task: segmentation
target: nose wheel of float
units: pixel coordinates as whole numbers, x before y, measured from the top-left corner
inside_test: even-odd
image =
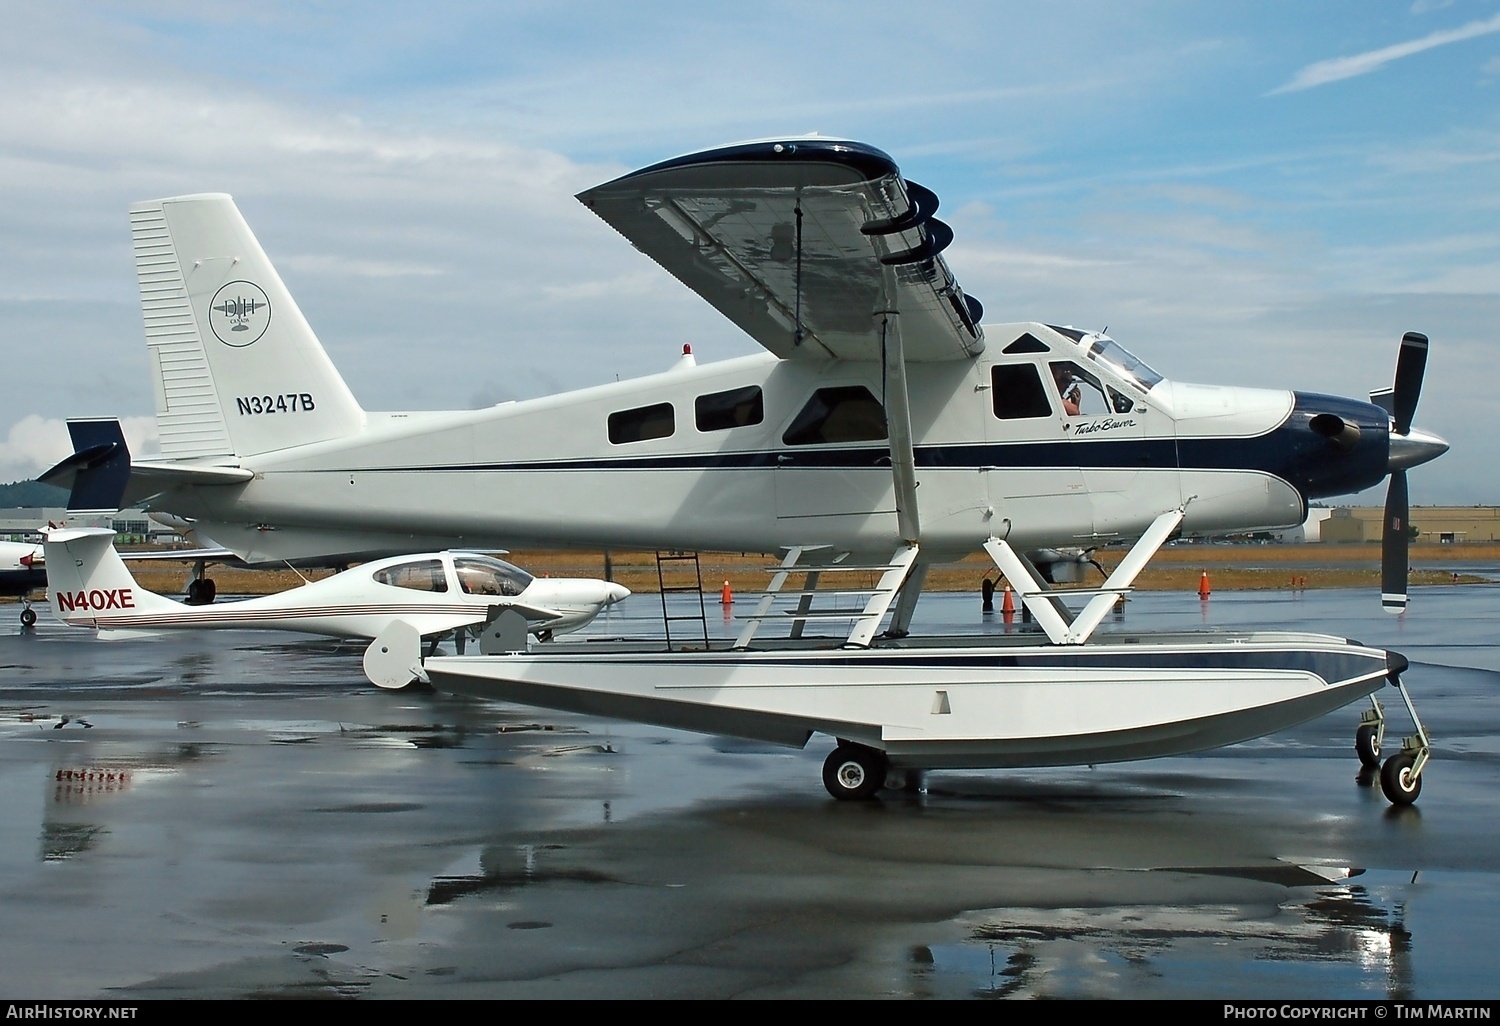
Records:
[[[1398,672],[1392,672],[1387,679],[1399,692],[1415,727],[1415,734],[1403,738],[1401,749],[1381,763],[1380,759],[1385,732],[1384,708],[1372,695],[1372,708],[1363,713],[1355,739],[1355,748],[1362,765],[1366,770],[1373,770],[1378,766],[1381,791],[1393,805],[1409,805],[1415,802],[1422,789],[1421,775],[1431,755],[1431,739],[1419,718]]]

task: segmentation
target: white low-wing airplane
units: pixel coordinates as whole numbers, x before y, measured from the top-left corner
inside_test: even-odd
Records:
[[[103,528],[61,528],[48,531],[44,544],[50,565],[49,591],[53,615],[66,624],[109,632],[196,629],[260,629],[292,631],[345,638],[379,639],[396,627],[406,638],[435,639],[492,623],[501,611],[510,610],[525,618],[527,631],[542,638],[579,629],[631,593],[620,584],[594,579],[540,578],[502,560],[484,554],[446,551],[386,558],[278,594],[201,606],[185,605],[140,587],[113,546],[114,532]],[[398,685],[421,676],[419,663]]]
[[[863,561],[881,577],[844,643],[868,670],[885,640],[905,637],[928,566],[985,548],[1035,611],[1052,648],[1083,645],[1156,548],[1174,532],[1228,532],[1298,525],[1313,498],[1357,492],[1390,477],[1383,600],[1393,610],[1406,605],[1406,470],[1443,453],[1445,441],[1412,425],[1428,348],[1425,335],[1403,337],[1393,387],[1367,401],[1301,392],[1171,382],[1103,334],[1032,321],[986,324],[941,255],[953,232],[935,217],[936,195],[904,178],[889,155],[865,144],[811,137],[748,143],[681,156],[585,191],[578,199],[756,340],[765,353],[701,366],[686,358],[663,374],[480,410],[374,414],[356,402],[229,196],[206,194],[140,203],[130,212],[163,457],[130,465],[128,497],[185,518],[248,560],[322,557],[430,542],[462,547],[570,545],[789,552],[784,573],[832,574]],[[1200,703],[1236,658],[1222,645],[1155,657],[1184,668],[1168,689],[1126,654],[1085,646],[1107,681],[1130,676],[1136,686],[1087,698],[1098,719],[1010,717],[1007,704],[1072,703],[1054,651],[1022,660],[1062,692],[1013,690],[988,720],[970,719],[941,746],[902,740],[921,708],[950,708],[931,666],[902,663],[903,721],[818,657],[811,680],[835,681],[825,706],[862,712],[839,719],[783,695],[765,709],[769,679],[796,688],[798,671],[747,654],[758,641],[747,628],[719,673],[692,665],[669,687],[651,673],[582,699],[578,663],[533,689],[513,656],[428,660],[430,672],[498,695],[727,732],[792,740],[822,730],[843,738],[830,780],[854,764],[865,781],[888,765],[1013,765],[1131,758],[1227,743],[1315,715],[1378,689],[1388,670],[1384,652],[1350,653],[1339,639],[1284,638],[1224,704]],[[1083,612],[1069,611],[1026,554],[1140,539]],[[80,485],[119,472],[123,446],[75,441],[79,451],[43,478]],[[1425,747],[1397,767],[1398,782],[1419,779]],[[998,655],[984,654],[964,686],[977,686]],[[716,684],[686,713],[692,680]],[[1291,674],[1304,690],[1279,693],[1269,683]],[[794,639],[813,611],[799,601]]]
[[[42,545],[0,541],[0,595],[20,597],[22,608],[20,616],[22,625],[28,627],[35,624],[37,614],[31,607],[29,599],[32,592],[46,590],[47,582]]]

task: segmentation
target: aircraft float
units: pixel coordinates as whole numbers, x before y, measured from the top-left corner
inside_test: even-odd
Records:
[[[213,194],[138,203],[130,213],[163,455],[128,466],[129,496],[186,519],[248,559],[366,552],[440,538],[445,546],[585,546],[785,552],[766,597],[727,651],[645,653],[577,646],[527,654],[493,639],[483,654],[425,659],[424,670],[438,688],[802,746],[816,732],[838,739],[823,776],[836,798],[865,798],[895,778],[933,768],[1101,763],[1199,750],[1266,734],[1372,694],[1387,682],[1400,688],[1401,656],[1313,634],[1099,635],[1099,626],[1158,547],[1176,534],[1246,531],[1301,524],[1310,499],[1362,491],[1389,477],[1383,603],[1394,611],[1406,605],[1406,471],[1443,453],[1447,442],[1412,426],[1429,342],[1415,331],[1402,338],[1393,387],[1364,399],[1170,381],[1105,334],[1041,322],[987,323],[942,256],[954,232],[935,217],[937,195],[903,177],[892,157],[866,144],[808,136],[743,144],[676,157],[580,193],[585,206],[755,339],[765,353],[698,366],[689,352],[665,373],[475,411],[366,412],[349,391],[229,196]],[[928,566],[985,549],[1033,613],[1044,634],[1000,641],[909,637],[909,626]],[[1110,542],[1135,543],[1100,589],[1056,589],[1031,553],[1086,551]],[[856,568],[879,579],[851,615],[847,635],[809,638],[822,582]],[[1421,725],[1381,770],[1392,801],[1413,801],[1430,748]],[[123,443],[87,445],[48,475],[76,487],[120,471]],[[1364,761],[1378,760],[1385,720],[1374,698],[1357,746]],[[769,617],[792,623],[788,638],[757,633]]]
[[[103,636],[194,629],[284,630],[343,638],[375,639],[365,655],[366,668],[387,663],[379,647],[399,638],[409,650],[426,642],[430,653],[444,637],[454,636],[458,652],[464,649],[467,631],[480,633],[504,611],[525,620],[524,631],[545,640],[586,626],[605,609],[631,594],[619,584],[594,579],[538,578],[512,564],[485,554],[444,551],[401,556],[365,563],[344,572],[272,595],[198,606],[180,603],[140,587],[113,545],[115,531],[103,528],[51,528],[43,539],[50,566],[49,598],[53,616],[68,625],[98,629]],[[422,677],[419,658],[409,658],[398,682],[383,674],[374,682],[404,685]]]

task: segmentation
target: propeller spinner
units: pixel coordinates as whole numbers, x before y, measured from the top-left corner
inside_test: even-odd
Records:
[[[1406,470],[1440,456],[1449,448],[1448,443],[1437,435],[1411,427],[1419,397],[1426,363],[1429,339],[1416,331],[1404,334],[1398,356],[1393,388],[1371,393],[1371,401],[1391,414],[1388,463],[1390,479],[1385,507],[1382,546],[1382,605],[1389,612],[1398,613],[1406,609],[1410,542],[1409,497]]]

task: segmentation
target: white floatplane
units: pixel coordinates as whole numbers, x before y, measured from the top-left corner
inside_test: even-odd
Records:
[[[941,254],[954,233],[935,216],[937,196],[903,177],[890,156],[865,144],[812,137],[749,143],[681,156],[585,191],[578,199],[756,340],[766,353],[700,366],[689,356],[659,375],[478,410],[373,414],[357,404],[229,196],[207,194],[139,203],[130,212],[163,456],[132,464],[118,443],[87,446],[43,477],[75,486],[128,466],[128,498],[187,519],[247,559],[297,559],[441,540],[443,547],[571,546],[790,552],[786,573],[810,582],[855,562],[878,567],[880,580],[831,651],[806,656],[796,679],[827,692],[834,718],[781,705],[788,737],[850,724],[839,765],[918,764],[894,738],[919,720],[883,721],[892,712],[836,667],[884,655],[930,707],[933,728],[968,737],[1029,737],[1034,762],[1101,761],[1100,751],[1159,753],[1187,748],[1119,738],[1176,735],[1201,748],[1295,721],[1400,680],[1383,653],[1328,638],[1272,641],[1289,654],[1244,670],[1244,638],[1195,641],[1165,677],[1090,636],[1168,534],[1263,530],[1302,523],[1309,499],[1361,491],[1389,477],[1383,603],[1394,611],[1406,606],[1406,471],[1446,451],[1445,441],[1412,425],[1429,343],[1414,331],[1402,338],[1394,385],[1367,401],[1294,391],[1196,385],[1167,380],[1105,334],[1037,322],[981,324],[981,305],[961,289]],[[953,729],[974,707],[933,684],[929,649],[904,642],[928,567],[985,548],[1038,615],[1051,654],[1119,675],[1148,675],[1095,704],[1129,707],[1117,720],[1080,718],[1075,732],[1036,717]],[[689,657],[682,688],[618,679],[617,692],[593,691],[625,657],[548,655],[548,687],[531,690],[531,655],[428,659],[433,683],[572,707],[577,703],[729,734],[746,732],[747,715],[699,692],[699,713],[680,712],[700,669]],[[1077,552],[1144,538],[1084,609],[1074,614],[1036,565],[1044,551]],[[708,677],[722,690],[784,659],[751,635]],[[1418,740],[1388,761],[1396,801],[1413,798],[1428,748]],[[1054,683],[1007,690],[1007,702],[1077,704],[1060,670]],[[1178,693],[1233,694],[1223,705],[1140,699],[1169,675]],[[792,642],[818,611],[797,595]],[[487,637],[491,650],[518,645],[514,629]],[[1373,713],[1363,758],[1382,736],[1385,722]],[[1307,692],[1279,690],[1299,673]],[[1229,676],[1244,686],[1214,691]],[[778,711],[755,708],[754,723]]]
[[[343,638],[376,639],[365,657],[367,668],[382,656],[379,647],[401,638],[409,655],[400,686],[421,678],[419,650],[424,638],[432,652],[440,639],[452,635],[462,651],[466,630],[481,631],[505,610],[524,620],[524,632],[545,640],[586,626],[606,608],[630,595],[624,586],[603,580],[536,577],[509,562],[484,554],[445,551],[394,557],[366,564],[277,594],[207,605],[186,605],[146,590],[137,583],[113,545],[115,532],[102,528],[58,528],[47,531],[43,544],[50,564],[49,593],[52,614],[64,624],[98,629],[103,635],[194,629],[241,629],[290,631]],[[393,683],[383,674],[377,683]]]

